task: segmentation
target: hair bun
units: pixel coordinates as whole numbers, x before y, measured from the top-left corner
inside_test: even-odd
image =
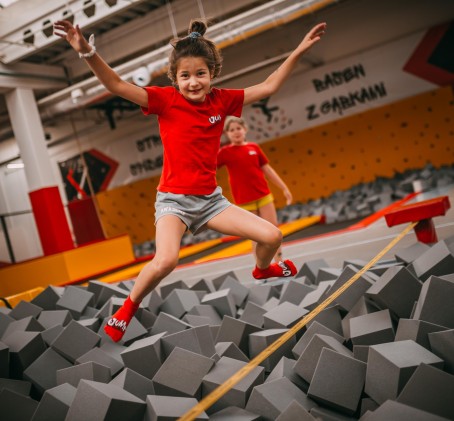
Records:
[[[188,34],[194,33],[198,33],[202,36],[204,35],[207,29],[207,24],[203,20],[195,19],[197,20],[192,20],[189,25]]]

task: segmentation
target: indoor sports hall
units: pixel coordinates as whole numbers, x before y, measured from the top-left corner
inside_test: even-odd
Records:
[[[5,421],[273,420],[284,421],[454,421],[454,2],[447,0],[95,0],[0,0],[0,420]],[[250,160],[259,155],[269,201],[253,200],[257,207],[239,211],[238,190],[229,165],[216,167],[221,151],[236,147],[225,122],[234,114]],[[232,205],[209,213],[191,204],[186,211],[202,221],[199,232],[188,224],[180,205],[191,198],[209,200],[196,175],[202,166]],[[259,188],[245,164],[232,160],[242,175],[242,190]],[[279,232],[282,256],[271,252],[269,234]],[[195,47],[205,43],[222,56],[206,59]],[[172,181],[184,173],[188,191]],[[214,139],[214,154],[208,155],[207,139]],[[266,222],[265,205],[277,221]],[[126,320],[122,315],[134,305]]]

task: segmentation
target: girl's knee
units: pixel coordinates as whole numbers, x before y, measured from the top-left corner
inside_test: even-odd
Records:
[[[161,256],[155,256],[153,260],[154,265],[157,271],[164,276],[168,274],[173,271],[173,270],[177,265],[178,261],[178,257],[173,257],[165,256],[159,257]]]
[[[265,243],[270,246],[274,247],[278,247],[281,245],[283,238],[282,232],[277,228],[273,227],[273,229],[271,229],[267,232],[266,239]]]

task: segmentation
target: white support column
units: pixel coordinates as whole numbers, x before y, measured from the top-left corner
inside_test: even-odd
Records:
[[[18,88],[6,94],[6,101],[11,122],[16,140],[19,146],[21,157],[25,165],[25,172],[30,192],[43,187],[52,186],[56,184],[53,176],[50,158],[47,151],[44,132],[40,118],[33,91],[29,89]]]
[[[24,169],[29,189],[29,195],[44,254],[47,255],[68,250],[74,247],[71,234],[59,191],[53,176],[51,160],[47,152],[44,133],[33,91],[29,89],[17,88],[6,94],[6,101],[14,134],[19,147],[21,157],[25,167]]]

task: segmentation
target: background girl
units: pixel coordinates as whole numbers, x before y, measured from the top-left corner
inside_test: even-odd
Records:
[[[292,195],[286,184],[271,166],[268,159],[258,144],[246,142],[247,126],[243,118],[233,117],[228,117],[224,126],[224,131],[231,144],[222,147],[218,154],[218,168],[226,165],[229,175],[229,181],[235,203],[240,207],[255,214],[277,226],[278,222],[273,196],[268,186],[267,179],[281,189],[286,199],[287,206],[292,203]],[[280,246],[274,258],[277,263],[282,259],[282,249]]]

